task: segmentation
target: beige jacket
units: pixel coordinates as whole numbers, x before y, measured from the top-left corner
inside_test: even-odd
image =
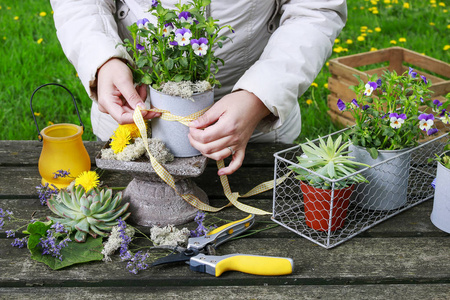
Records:
[[[344,26],[347,12],[345,0],[290,0],[213,0],[208,11],[215,19],[219,19],[222,24],[230,24],[235,30],[234,34],[226,34],[233,39],[225,42],[223,48],[215,49],[217,56],[225,60],[225,65],[220,70],[217,78],[222,84],[222,88],[216,91],[216,100],[233,90],[244,89],[257,95],[275,117],[264,120],[257,129],[267,132],[288,125],[290,130],[283,130],[286,136],[278,141],[292,142],[300,132],[300,115],[297,98],[305,92],[319,72],[332,51],[333,42]],[[111,117],[98,111],[96,104],[96,73],[99,67],[112,57],[132,60],[124,48],[118,45],[126,33],[126,26],[142,17],[150,18],[146,12],[152,0],[122,0],[128,4],[124,6],[113,0],[51,0],[57,34],[65,54],[76,69],[79,77],[89,95],[94,101],[91,115],[94,133],[103,140],[108,139],[117,125]],[[161,0],[164,7],[172,7],[179,0]]]

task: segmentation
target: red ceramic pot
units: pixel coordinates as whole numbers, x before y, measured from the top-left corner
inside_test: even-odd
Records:
[[[343,227],[346,218],[350,197],[353,191],[354,185],[346,188],[334,191],[333,203],[331,205],[332,191],[313,187],[301,181],[301,188],[303,195],[304,202],[305,220],[306,223],[309,227],[319,231],[327,231],[329,230],[334,231]]]

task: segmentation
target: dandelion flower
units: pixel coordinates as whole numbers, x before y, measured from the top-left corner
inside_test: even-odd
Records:
[[[134,138],[140,137],[140,133],[139,129],[135,123],[130,123],[132,124],[127,124],[119,125],[119,127],[121,127],[126,128],[129,132],[131,140],[132,139],[136,139]]]
[[[111,137],[112,141],[111,141],[110,145],[113,150],[115,154],[122,152],[125,147],[129,144],[131,139],[130,135],[130,131],[125,127],[121,126],[119,126],[115,131],[113,136]]]
[[[378,49],[374,47],[371,47],[369,51],[374,52],[372,51],[377,51]]]
[[[397,41],[393,40],[391,40],[390,43],[395,45],[396,43],[397,45]]]
[[[42,114],[39,112],[34,112],[35,117],[36,116],[40,116]]]
[[[87,191],[98,186],[99,182],[99,178],[98,174],[94,171],[83,171],[75,180],[75,186],[79,186],[80,185]]]
[[[439,2],[439,4],[438,5],[442,7],[445,7],[446,6],[444,2]]]
[[[380,27],[376,27],[374,30],[377,32],[381,32],[381,28]]]
[[[313,102],[311,99],[307,99],[306,102],[307,105],[311,105]]]
[[[42,17],[44,17],[48,14],[45,12],[41,12],[38,14]]]
[[[37,40],[37,44],[41,44],[43,42],[43,38],[41,38]]]
[[[14,20],[19,20],[19,18],[20,17],[16,16],[15,15]]]
[[[310,84],[312,85],[310,86],[314,87],[318,87],[318,84],[314,82]]]
[[[406,38],[402,37],[400,39],[399,37],[399,42],[403,42],[402,43],[406,42]]]
[[[444,51],[446,51],[450,49],[450,45],[445,45],[443,48]]]
[[[325,83],[324,86],[324,88],[328,89],[328,83]]]
[[[357,40],[361,42],[365,40],[365,37],[363,36],[359,36],[358,35]]]
[[[353,44],[353,40],[349,39],[347,39],[346,42],[348,44]]]
[[[430,22],[429,25],[431,26],[435,26],[435,23],[434,22]]]
[[[403,8],[408,9],[410,8],[410,4],[407,2],[406,1],[403,5]]]

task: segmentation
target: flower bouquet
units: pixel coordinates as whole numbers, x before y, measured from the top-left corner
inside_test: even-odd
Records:
[[[393,71],[386,71],[379,79],[376,74],[370,77],[367,84],[360,79],[359,85],[350,87],[358,95],[350,103],[344,103],[340,98],[336,104],[341,111],[349,111],[355,119],[355,125],[349,130],[348,134],[352,144],[350,148],[357,161],[362,162],[374,167],[363,172],[370,183],[359,185],[357,189],[361,206],[368,209],[377,210],[391,210],[404,206],[407,200],[407,193],[411,154],[410,150],[417,146],[421,137],[435,135],[438,131],[435,122],[439,117],[444,123],[449,123],[449,115],[445,108],[450,101],[443,103],[436,99],[432,100],[430,87],[432,83],[425,77],[419,75],[411,68],[400,75]]]
[[[191,146],[188,137],[189,129],[185,125],[173,120],[179,117],[184,117],[190,120],[195,118],[213,104],[214,98],[213,87],[220,87],[220,83],[215,77],[223,60],[215,56],[215,47],[222,47],[222,42],[230,38],[221,34],[224,29],[234,30],[228,25],[219,26],[218,21],[206,15],[206,7],[210,4],[211,0],[193,0],[185,4],[176,4],[174,9],[167,9],[154,0],[149,10],[155,18],[155,23],[145,18],[139,20],[129,28],[133,40],[124,40],[124,45],[128,51],[132,53],[134,64],[131,68],[135,82],[139,84],[146,84],[150,86],[150,100],[152,107],[162,110],[171,115],[168,119],[164,115],[151,121],[152,136],[163,141],[175,157],[190,157],[200,155],[200,152]]]

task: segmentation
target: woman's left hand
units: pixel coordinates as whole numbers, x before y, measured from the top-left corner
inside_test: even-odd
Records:
[[[196,120],[189,124],[190,129],[189,138],[191,145],[198,150],[205,156],[215,160],[221,160],[232,155],[232,160],[228,166],[219,170],[217,175],[230,175],[240,168],[244,159],[246,146],[258,123],[265,117],[271,113],[260,99],[252,93],[244,90],[241,90],[236,92],[228,94],[215,103],[208,111]]]

